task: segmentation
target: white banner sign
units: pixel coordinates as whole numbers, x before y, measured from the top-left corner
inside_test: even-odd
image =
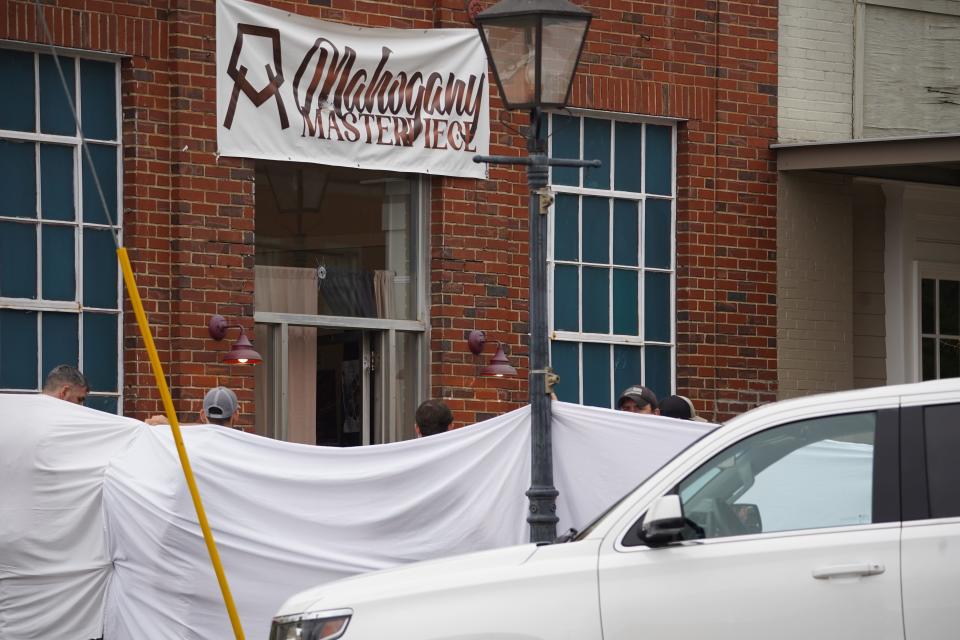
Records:
[[[217,89],[218,151],[222,155],[479,178],[486,177],[486,165],[472,163],[473,155],[489,153],[489,108],[486,58],[478,33],[472,29],[413,30],[361,28],[325,22],[239,0],[217,0]]]

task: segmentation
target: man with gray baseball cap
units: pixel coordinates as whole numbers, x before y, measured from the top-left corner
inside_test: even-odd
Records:
[[[638,413],[655,414],[659,413],[658,408],[658,401],[654,392],[645,386],[639,385],[634,385],[624,390],[620,395],[617,404],[617,409],[623,411]]]
[[[233,427],[238,415],[238,400],[236,394],[231,390],[222,386],[218,386],[209,390],[203,399],[201,417],[201,422]]]

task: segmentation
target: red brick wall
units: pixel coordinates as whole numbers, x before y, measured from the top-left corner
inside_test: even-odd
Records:
[[[696,0],[584,3],[595,15],[573,94],[571,106],[686,119],[679,129],[678,172],[678,389],[692,397],[705,415],[721,418],[776,397],[775,170],[768,144],[776,137],[776,1],[767,0],[739,3]],[[205,330],[208,316],[218,312],[253,329],[253,162],[216,157],[213,0],[58,0],[43,7],[57,45],[124,54],[122,84],[125,236],[157,343],[180,411],[192,417],[205,390],[220,381],[237,389],[249,420],[254,409],[251,371],[222,365]],[[459,426],[520,406],[526,397],[527,265],[527,202],[524,170],[494,167],[488,180],[434,178],[430,224],[431,396],[448,399]],[[334,0],[271,1],[264,4],[322,19],[367,26],[413,28],[469,26],[461,0],[372,1]],[[145,353],[128,304],[124,333],[126,413],[141,417],[161,410]],[[466,334],[474,328],[485,330],[491,342],[501,341],[520,375],[514,379],[484,379],[476,375],[494,349],[476,359],[466,348]],[[7,0],[0,14],[0,38],[42,43],[33,1]],[[523,138],[500,124],[500,104],[493,83],[491,154],[522,154]],[[525,124],[522,113],[504,116],[514,129]]]

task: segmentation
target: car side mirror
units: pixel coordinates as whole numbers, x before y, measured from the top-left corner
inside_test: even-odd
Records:
[[[686,524],[679,496],[675,494],[663,495],[654,501],[646,513],[640,532],[640,538],[647,546],[654,547],[663,546],[678,539]]]
[[[737,517],[742,524],[746,534],[762,533],[763,529],[761,515],[758,505],[750,503],[734,503],[733,509]]]

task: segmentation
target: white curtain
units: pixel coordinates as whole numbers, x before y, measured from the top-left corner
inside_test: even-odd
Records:
[[[313,327],[292,327],[288,328],[288,374],[287,379],[288,441],[306,444],[316,444],[316,382],[317,360],[317,329]],[[316,269],[260,265],[255,267],[255,311],[306,314],[316,314],[318,306],[318,277]],[[259,367],[256,372],[256,430],[260,435],[274,435],[266,430],[273,427],[271,398],[278,398],[280,394],[274,388],[270,373],[280,362],[280,355],[271,339],[268,325],[258,325],[256,329],[257,347],[268,365]]]
[[[377,313],[379,318],[395,318],[396,314],[394,288],[395,275],[393,271],[383,270],[376,270],[374,273],[374,289],[377,306]]]

